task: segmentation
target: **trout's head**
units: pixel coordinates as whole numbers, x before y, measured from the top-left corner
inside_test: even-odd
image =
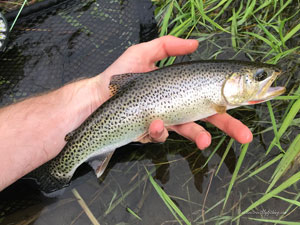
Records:
[[[282,71],[278,67],[271,65],[265,64],[261,64],[257,66],[251,66],[241,69],[241,70],[230,75],[224,83],[222,90],[222,94],[225,100],[228,104],[233,106],[254,104],[266,101],[271,99],[284,93],[285,91],[285,87],[271,87],[272,84],[277,77]]]

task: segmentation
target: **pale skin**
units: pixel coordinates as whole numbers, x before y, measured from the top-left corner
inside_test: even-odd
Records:
[[[109,67],[102,73],[92,78],[85,79],[68,84],[57,90],[38,96],[30,98],[9,106],[0,109],[0,190],[2,190],[23,176],[56,156],[62,149],[66,143],[65,138],[66,134],[77,128],[93,111],[110,98],[111,93],[108,87],[110,80],[113,75],[126,73],[136,73],[147,72],[156,69],[155,63],[165,57],[189,54],[197,49],[199,43],[195,40],[185,40],[169,36],[167,36],[151,41],[133,46],[128,49]],[[168,136],[168,130],[174,131],[190,140],[195,142],[199,149],[205,149],[211,144],[211,135],[201,126],[193,122],[169,127],[164,127],[164,123],[160,120],[156,120],[151,123],[148,134],[139,140],[141,142],[164,142]],[[250,130],[238,120],[225,113],[214,115],[204,120],[214,125],[241,143],[248,143],[252,141],[252,134]]]

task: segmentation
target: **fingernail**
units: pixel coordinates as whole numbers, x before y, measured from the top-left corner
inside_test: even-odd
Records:
[[[248,131],[243,132],[242,135],[242,142],[241,140],[242,144],[250,143],[253,139],[253,137],[252,133],[247,130]]]
[[[204,131],[200,133],[200,142],[202,143],[199,143],[199,147],[202,151],[203,150],[210,146],[211,142],[211,137],[209,133]]]
[[[158,138],[162,135],[163,129],[164,128],[157,128],[154,132],[150,132],[150,136],[153,138]]]

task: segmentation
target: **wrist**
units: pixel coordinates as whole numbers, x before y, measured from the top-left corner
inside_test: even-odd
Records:
[[[92,105],[91,107],[92,111],[96,110],[97,108],[110,98],[111,95],[110,94],[109,85],[110,79],[103,73],[100,74],[91,78],[87,79],[87,85],[89,89],[91,92],[91,101]]]
[[[109,83],[109,81],[104,74],[100,74],[94,77],[83,79],[69,84],[63,87],[64,97],[60,102],[62,104],[60,108],[65,110],[65,115],[67,114],[69,118],[65,122],[68,124],[64,124],[68,127],[68,132],[75,130],[81,124],[101,105],[110,98]],[[59,88],[57,91],[60,92]]]

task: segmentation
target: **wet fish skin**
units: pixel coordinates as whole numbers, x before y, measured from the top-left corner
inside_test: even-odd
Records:
[[[114,76],[111,85],[118,88],[117,93],[109,100],[101,106],[76,130],[66,137],[68,141],[66,145],[59,155],[35,171],[32,175],[40,185],[42,190],[46,193],[52,192],[68,185],[77,167],[83,163],[89,161],[96,171],[97,176],[100,176],[105,168],[102,163],[106,165],[115,149],[136,140],[141,136],[146,133],[151,122],[156,119],[162,119],[166,126],[180,124],[198,120],[226,110],[247,104],[251,99],[259,102],[267,100],[284,92],[283,88],[275,90],[276,94],[268,94],[267,98],[256,99],[258,92],[266,92],[259,84],[264,81],[256,81],[257,70],[262,70],[267,76],[264,80],[273,78],[273,81],[280,72],[277,67],[269,65],[237,61],[202,61],[178,64],[142,74],[120,75]],[[271,85],[269,81],[264,86]],[[125,80],[121,77],[130,77]],[[259,93],[263,96],[266,93]]]

